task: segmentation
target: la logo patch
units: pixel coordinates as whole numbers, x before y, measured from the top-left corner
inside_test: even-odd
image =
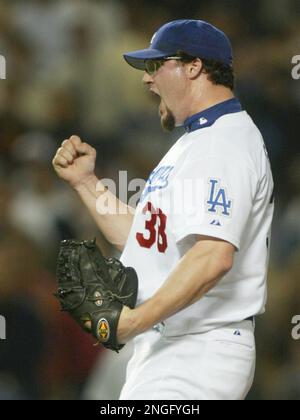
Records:
[[[210,190],[209,199],[207,202],[208,207],[207,208],[208,212],[213,213],[220,213],[225,216],[230,216],[232,208],[232,201],[227,198],[226,190],[220,186],[219,180],[214,179],[210,179],[209,182],[210,186]]]
[[[98,323],[98,327],[97,329],[100,342],[104,343],[108,341],[110,334],[110,329],[108,321],[106,319],[102,318]]]

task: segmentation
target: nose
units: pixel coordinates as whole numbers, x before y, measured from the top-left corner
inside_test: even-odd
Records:
[[[145,85],[148,85],[153,83],[153,77],[151,76],[145,71],[143,77],[143,79],[142,80]]]

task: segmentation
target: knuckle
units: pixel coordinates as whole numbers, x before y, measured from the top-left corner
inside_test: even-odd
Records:
[[[68,152],[73,153],[75,152],[74,147],[71,141],[69,140],[65,140],[67,141],[63,142],[63,146],[65,150],[70,151]]]
[[[79,136],[75,135],[73,135],[70,137],[70,141],[72,141],[72,142],[77,144],[81,144],[82,142]]]

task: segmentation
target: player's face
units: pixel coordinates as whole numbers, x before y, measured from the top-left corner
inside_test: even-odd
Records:
[[[175,126],[181,124],[185,118],[182,118],[182,99],[186,87],[185,82],[185,77],[184,66],[175,59],[169,59],[165,61],[152,62],[146,67],[146,71],[143,78],[143,82],[148,86],[151,92],[159,96],[161,100],[159,107],[159,114],[161,119],[161,123],[164,129],[171,131],[173,130]]]

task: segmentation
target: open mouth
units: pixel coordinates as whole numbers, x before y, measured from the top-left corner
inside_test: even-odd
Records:
[[[150,94],[151,98],[155,104],[160,106],[162,100],[160,95],[158,93],[151,90],[150,89]]]
[[[156,104],[158,100],[159,102],[159,116],[161,117],[165,114],[166,110],[166,106],[164,102],[159,93],[150,88],[149,91],[151,95]]]

